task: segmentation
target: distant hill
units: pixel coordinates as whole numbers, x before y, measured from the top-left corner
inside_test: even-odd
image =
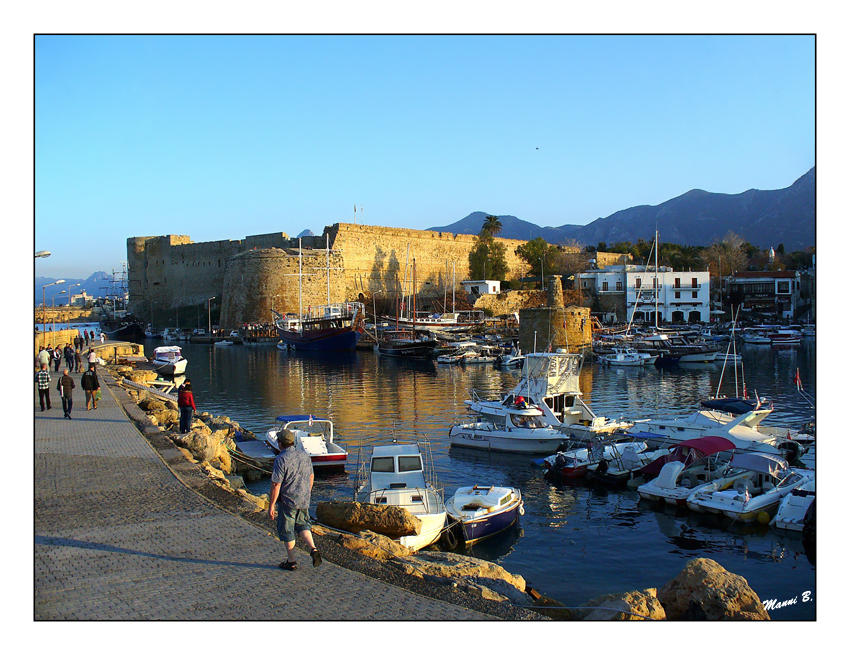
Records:
[[[784,244],[786,251],[802,250],[815,244],[815,169],[813,168],[786,189],[764,191],[753,189],[734,195],[708,192],[696,189],[656,206],[638,206],[622,210],[584,226],[540,227],[512,216],[499,216],[503,227],[499,237],[527,240],[542,236],[547,242],[558,244],[572,238],[585,245],[610,244],[622,241],[652,240],[657,227],[661,241],[696,246],[709,245],[732,231],[756,246],[763,248]],[[451,225],[428,229],[461,234],[478,234],[488,213],[477,211]]]
[[[80,293],[84,290],[88,294],[96,298],[119,294],[120,283],[112,281],[112,275],[99,270],[85,279],[76,279],[66,278],[63,284],[51,286],[44,290],[42,286],[56,282],[57,278],[35,277],[35,305],[40,306],[42,302],[42,292],[44,291],[46,303],[50,307],[55,295],[55,306],[67,305],[69,285],[81,284],[70,289],[72,295]],[[64,290],[65,294],[60,293]]]

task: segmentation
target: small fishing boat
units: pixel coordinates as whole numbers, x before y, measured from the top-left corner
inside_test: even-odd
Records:
[[[501,532],[511,527],[524,512],[523,501],[519,490],[512,487],[483,486],[473,485],[458,488],[454,495],[446,504],[448,516],[454,521],[453,533],[469,546]]]
[[[599,361],[609,365],[620,366],[646,366],[654,364],[659,355],[651,355],[647,353],[639,352],[633,348],[629,347],[616,347],[611,354],[598,354]]]
[[[635,465],[627,470],[635,470],[645,465],[649,461],[646,457],[647,445],[643,442],[629,441],[606,443],[601,439],[597,439],[590,447],[573,448],[562,451],[538,461],[546,468],[544,475],[548,480],[572,480],[584,477],[596,470],[602,462],[606,462],[599,474],[600,476],[607,472],[613,462],[625,460],[631,462]],[[622,465],[621,469],[626,470],[626,466]]]
[[[323,470],[344,467],[347,460],[347,451],[337,444],[334,440],[334,428],[331,420],[315,417],[311,415],[283,415],[277,417],[278,426],[267,432],[266,439],[268,444],[276,454],[280,452],[277,437],[282,430],[287,429],[293,432],[295,436],[295,447],[306,452],[310,457],[314,468]]]
[[[427,469],[418,443],[407,444],[396,443],[373,447],[369,465],[368,487],[365,491],[365,502],[381,505],[390,505],[404,508],[421,522],[420,533],[393,539],[411,550],[417,551],[439,540],[445,529],[447,513],[442,490],[436,486],[433,469],[430,463]],[[363,474],[358,470],[358,479]]]
[[[378,333],[377,344],[376,348],[380,355],[389,357],[422,359],[431,357],[438,344],[437,340],[423,334],[409,330],[383,330]]]
[[[512,348],[510,352],[501,354],[497,356],[494,362],[495,366],[503,368],[521,368],[525,359],[518,349]]]
[[[692,511],[720,514],[742,523],[746,523],[761,520],[760,515],[769,517],[770,512],[775,512],[782,499],[794,489],[799,487],[814,478],[814,472],[801,469],[791,469],[781,456],[762,453],[740,453],[733,456],[729,466],[746,470],[750,474],[735,480],[732,489],[724,489],[717,480],[688,495],[687,504]]]
[[[234,341],[233,341],[229,339],[222,339],[224,340],[216,341],[213,345],[217,347],[222,346],[222,347],[234,345]]]
[[[158,373],[173,375],[181,375],[185,372],[188,362],[182,355],[180,346],[161,346],[154,349],[154,355],[152,361],[153,366]]]

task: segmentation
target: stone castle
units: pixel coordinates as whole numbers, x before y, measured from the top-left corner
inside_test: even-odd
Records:
[[[468,256],[476,236],[430,231],[339,223],[326,227],[322,235],[294,239],[283,233],[249,236],[244,239],[195,243],[186,235],[131,237],[127,242],[130,306],[137,316],[156,325],[206,326],[208,305],[220,311],[220,326],[230,328],[243,324],[270,322],[273,309],[284,314],[315,305],[394,296],[406,279],[409,294],[414,260],[417,294],[442,298],[446,289],[462,292],[461,281],[469,278]],[[521,278],[528,268],[513,251],[526,241],[496,238],[505,245],[509,279]]]

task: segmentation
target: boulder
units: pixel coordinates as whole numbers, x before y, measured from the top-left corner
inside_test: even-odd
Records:
[[[141,409],[147,412],[158,412],[166,409],[165,402],[157,398],[152,398],[148,397],[141,400],[138,405]]]
[[[316,509],[316,515],[319,522],[338,529],[356,533],[365,530],[376,532],[393,538],[419,534],[421,530],[421,521],[405,509],[400,507],[364,503],[336,501],[336,502],[319,502]]]
[[[359,535],[339,534],[338,543],[347,548],[376,559],[387,560],[408,555],[412,552],[406,547],[383,535],[370,531],[361,531]]]
[[[526,581],[520,576],[512,574],[500,566],[487,561],[450,552],[421,551],[402,559],[402,565],[407,573],[418,576],[425,575],[462,579],[466,583],[471,583],[487,585],[493,580],[506,582],[517,590],[524,593],[526,589]],[[506,588],[497,585],[497,590],[501,595],[506,595]],[[523,596],[524,600],[528,601],[527,597]]]
[[[661,588],[658,593],[658,599],[664,607],[668,619],[694,618],[703,614],[707,620],[769,620],[769,615],[765,610],[762,602],[743,577],[729,572],[715,561],[707,558],[699,558],[690,561],[679,575]]]
[[[576,610],[576,618],[584,620],[663,620],[667,617],[664,608],[658,600],[656,589],[651,588],[640,591],[631,591],[624,593],[603,595],[585,603],[585,607],[593,607],[599,609],[587,610]]]
[[[573,611],[566,607],[562,603],[542,595],[535,598],[533,603],[535,608],[539,608],[537,611],[542,615],[553,620],[560,620],[567,621],[576,619]]]
[[[129,376],[125,376],[131,381],[140,384],[145,384],[150,381],[157,379],[157,375],[155,371],[147,370],[134,370]]]
[[[205,434],[195,431],[184,434],[176,434],[172,435],[172,440],[180,446],[190,451],[195,459],[202,462],[208,462],[215,457],[215,446]]]
[[[153,411],[149,410],[148,413],[149,417],[156,419],[157,424],[162,425],[179,424],[179,412],[163,407],[164,408]]]
[[[166,400],[165,403],[166,408],[177,411],[179,411],[179,408],[177,402],[172,400]]]

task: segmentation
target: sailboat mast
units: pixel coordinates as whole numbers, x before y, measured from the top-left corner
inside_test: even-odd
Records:
[[[455,313],[455,283],[456,285],[455,276],[455,263],[453,260],[452,265],[452,312]]]
[[[329,234],[326,233],[326,261],[327,283],[327,304],[330,305],[330,277],[329,254]]]
[[[302,245],[301,246],[302,240],[299,236],[299,330],[303,335],[303,324],[304,318],[303,314],[302,291],[302,260],[303,256]]]
[[[660,289],[658,282],[658,232],[656,229],[655,234],[655,287],[656,285],[655,294],[655,328],[657,333],[658,325],[658,300]]]
[[[412,268],[412,308],[413,330],[413,338],[415,342],[416,336],[416,278],[415,259],[414,257]]]

